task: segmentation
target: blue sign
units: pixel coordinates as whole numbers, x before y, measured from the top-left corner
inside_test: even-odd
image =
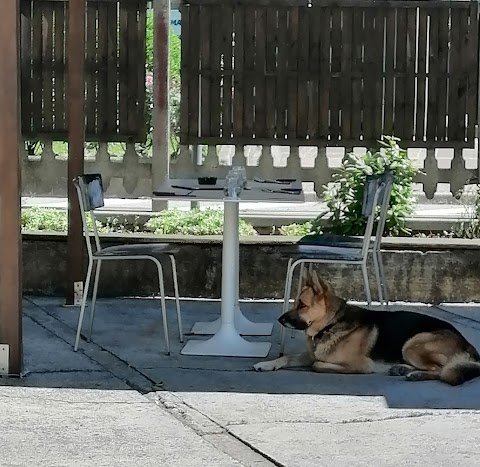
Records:
[[[171,27],[176,35],[180,37],[181,31],[181,14],[179,10],[177,9],[172,9],[170,12],[170,21]]]

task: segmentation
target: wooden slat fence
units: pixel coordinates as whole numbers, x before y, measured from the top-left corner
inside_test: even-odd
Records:
[[[86,62],[85,66],[86,108],[86,141],[145,141],[145,49],[147,0],[88,0],[86,18]],[[21,21],[22,34],[21,47],[22,121],[22,134],[27,139],[49,138],[61,140],[67,138],[67,74],[68,0],[21,0]]]
[[[479,12],[477,1],[329,0],[204,0],[184,0],[181,6],[183,26],[189,29],[182,39],[182,77],[181,140],[183,144],[248,144],[358,146],[374,143],[383,134],[397,135],[405,146],[426,147],[473,147],[478,116],[478,67],[479,47],[478,34]]]

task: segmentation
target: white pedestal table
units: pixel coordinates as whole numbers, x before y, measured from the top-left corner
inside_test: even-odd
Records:
[[[235,199],[225,197],[223,190],[224,180],[218,180],[216,186],[199,185],[197,179],[170,179],[168,184],[160,186],[154,192],[154,198],[159,199],[218,202],[224,202],[224,226],[222,252],[222,271],[221,314],[217,320],[210,322],[196,322],[192,329],[192,334],[213,336],[205,340],[189,340],[182,350],[181,355],[192,355],[246,357],[266,357],[270,349],[271,342],[252,342],[245,339],[241,335],[256,336],[272,335],[273,323],[254,323],[247,319],[241,311],[239,304],[239,203],[243,201],[254,202],[304,202],[304,195],[300,182],[294,181],[290,184],[262,183],[248,180],[247,188],[242,191],[239,198]],[[293,192],[284,192],[289,189]]]

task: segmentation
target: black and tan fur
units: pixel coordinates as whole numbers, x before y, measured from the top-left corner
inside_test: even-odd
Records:
[[[310,366],[314,372],[331,373],[371,373],[388,371],[390,375],[405,376],[408,381],[415,381],[437,379],[452,385],[461,384],[480,375],[480,356],[473,346],[450,324],[440,319],[418,313],[402,311],[390,312],[379,310],[369,310],[349,304],[334,294],[330,286],[313,272],[306,275],[305,284],[293,308],[278,319],[282,325],[305,331],[307,338],[307,351],[300,355],[283,356],[275,360],[258,363],[253,367],[258,371],[270,371],[287,367]]]

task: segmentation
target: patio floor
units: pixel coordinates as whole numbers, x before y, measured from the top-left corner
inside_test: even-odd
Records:
[[[253,372],[252,365],[261,359],[243,358],[186,356],[179,354],[183,345],[179,341],[173,300],[167,300],[171,350],[171,356],[166,356],[159,304],[158,299],[126,298],[121,299],[102,299],[98,300],[92,344],[82,340],[77,356],[84,354],[90,356],[100,352],[126,363],[157,386],[168,391],[181,392],[194,392],[231,391],[249,393],[382,395],[390,407],[455,408],[480,408],[480,400],[471,387],[474,383],[456,389],[457,400],[452,400],[450,388],[435,381],[422,383],[418,385],[384,375],[322,375],[299,369],[265,373]],[[77,360],[70,355],[78,316],[78,307],[64,307],[62,298],[33,297],[26,299],[25,338],[25,370],[34,373],[60,368],[64,371],[83,369],[79,367]],[[415,309],[451,320],[476,347],[480,349],[480,307],[455,304],[438,308],[420,304],[393,304],[392,308]],[[221,302],[204,300],[182,300],[183,329],[187,332],[186,339],[206,339],[201,336],[189,336],[188,332],[196,321],[212,321],[219,316]],[[282,305],[277,301],[245,301],[241,306],[245,315],[253,321],[273,322],[279,315]],[[60,332],[68,351],[68,358],[57,351],[44,352],[48,345],[44,336],[35,335],[35,339],[31,340],[29,329],[35,322],[56,334]],[[268,359],[277,358],[279,350],[279,326],[275,325],[273,335],[266,337],[246,337],[250,340],[269,340],[273,343]],[[296,331],[289,340],[287,351],[294,352],[303,350],[303,334]],[[480,389],[480,380],[476,389]]]
[[[359,465],[372,466],[425,465],[479,465],[480,379],[455,388],[435,381],[412,383],[384,375],[322,375],[300,370],[283,370],[271,373],[255,373],[251,367],[258,359],[183,356],[179,354],[182,345],[178,341],[173,301],[168,301],[172,356],[165,356],[158,299],[101,299],[98,303],[93,339],[89,345],[82,340],[80,352],[72,351],[78,308],[64,307],[62,298],[29,297],[25,300],[24,337],[26,377],[19,380],[0,378],[0,406],[7,385],[16,388],[51,388],[95,390],[95,394],[128,391],[151,401],[151,410],[159,410],[190,430],[188,435],[204,439],[215,452],[198,450],[210,460],[188,460],[193,453],[182,453],[183,447],[167,445],[177,453],[157,465],[251,465],[326,466]],[[480,306],[455,304],[438,308],[409,304],[404,306],[448,318],[480,349]],[[197,321],[214,320],[219,314],[219,302],[184,300],[182,306],[185,331]],[[246,316],[254,321],[274,321],[279,314],[279,302],[243,302],[242,308]],[[148,462],[110,463],[107,454],[105,459],[82,465],[156,465]],[[255,339],[271,339],[274,343],[269,359],[278,355],[278,325],[272,337]],[[302,336],[298,333],[288,344],[289,351],[302,348]],[[14,447],[8,433],[0,436],[0,445]],[[161,429],[179,430],[167,424]],[[118,437],[119,443],[123,432],[120,426]],[[78,465],[59,461],[58,465]],[[125,408],[124,417],[132,417]],[[187,438],[180,443],[190,443]]]

